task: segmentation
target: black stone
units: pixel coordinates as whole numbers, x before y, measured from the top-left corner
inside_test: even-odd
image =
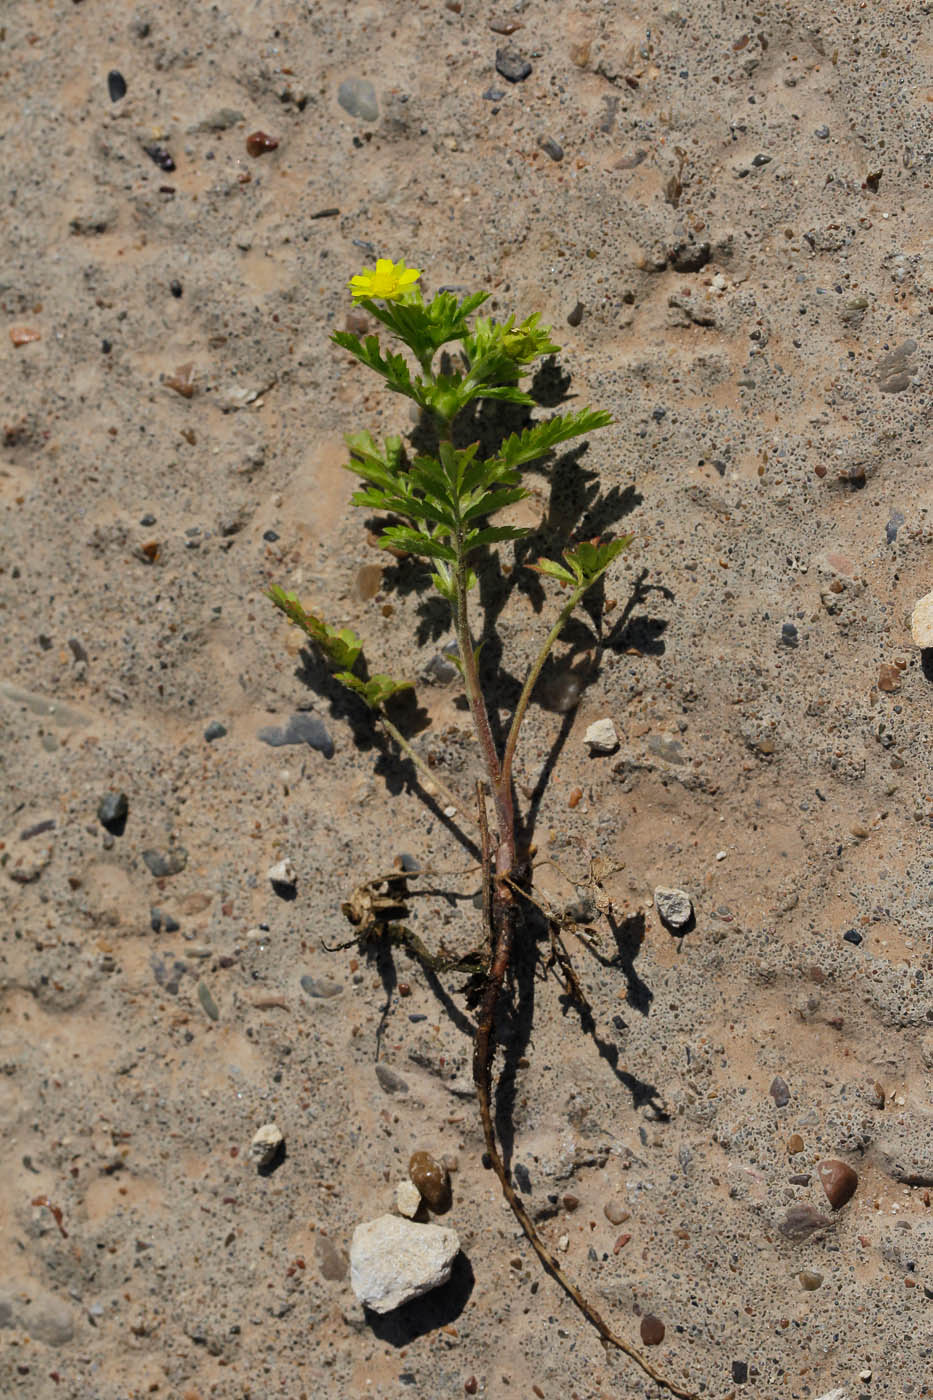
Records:
[[[117,70],[112,70],[108,73],[107,82],[109,95],[112,102],[116,102],[120,100],[125,96],[127,89],[127,85],[125,80],[121,73]]]
[[[97,814],[100,824],[113,835],[122,835],[125,828],[128,812],[128,799],[125,793],[106,793],[98,803]]]
[[[764,154],[758,154],[753,158],[752,165],[759,168],[771,162],[772,157]]]
[[[228,732],[225,726],[218,721],[213,721],[205,728],[203,736],[207,742],[213,742],[218,739],[224,737]]]
[[[177,298],[181,298],[183,294],[183,288],[181,282],[174,278],[169,285],[169,289],[173,297]]]
[[[579,326],[582,321],[585,308],[581,301],[577,301],[574,307],[568,315],[567,322],[570,326],[575,327]]]
[[[170,153],[163,147],[154,143],[144,146],[144,151],[157,166],[164,171],[169,172],[176,170],[176,164]]]
[[[497,49],[495,65],[496,71],[509,82],[516,83],[523,81],[532,74],[532,65],[514,48]]]
[[[781,636],[780,640],[783,645],[790,647],[795,647],[798,643],[798,634],[796,626],[793,623],[787,622],[782,625]]]
[[[744,1361],[733,1361],[731,1366],[732,1378],[736,1384],[745,1384],[748,1378],[748,1363]]]
[[[862,936],[855,928],[850,928],[844,932],[843,937],[845,941],[856,946],[860,945],[863,940]]]
[[[539,147],[555,162],[559,162],[563,160],[564,154],[563,148],[554,140],[549,137],[544,137],[539,140]]]
[[[145,527],[150,527],[156,524],[156,517],[151,512],[147,512],[140,519],[139,524]]]

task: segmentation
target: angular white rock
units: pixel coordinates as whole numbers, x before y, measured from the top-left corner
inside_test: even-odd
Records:
[[[252,1139],[249,1151],[250,1160],[260,1167],[265,1167],[273,1161],[284,1143],[284,1135],[275,1123],[264,1124],[259,1128]]]
[[[687,926],[693,916],[692,902],[688,894],[682,890],[657,887],[654,892],[654,902],[663,923],[670,928],[678,930]]]
[[[410,1220],[414,1219],[421,1205],[422,1198],[417,1186],[410,1180],[406,1179],[398,1183],[395,1195],[397,1209],[401,1215]]]
[[[915,645],[922,649],[933,647],[933,591],[918,600],[914,608],[911,617],[911,625],[912,637]]]
[[[612,719],[608,717],[592,722],[584,734],[584,743],[588,745],[592,754],[613,754],[619,747],[619,738]]]
[[[848,1395],[844,1388],[836,1388],[829,1392],[818,1398],[818,1400],[848,1400]]]
[[[387,1214],[375,1220],[360,1224],[354,1232],[350,1251],[351,1285],[358,1300],[377,1313],[384,1314],[446,1283],[450,1277],[454,1260],[461,1247],[456,1231],[431,1224],[418,1224]]]
[[[288,887],[294,887],[297,881],[297,876],[290,859],[286,858],[268,868],[267,876],[271,883]]]

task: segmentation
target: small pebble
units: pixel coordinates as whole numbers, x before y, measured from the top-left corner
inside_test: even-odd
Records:
[[[111,792],[103,796],[98,804],[97,813],[98,819],[103,826],[114,835],[121,835],[124,829],[128,814],[128,798],[124,792],[116,793]]]
[[[108,74],[107,81],[108,91],[111,102],[116,102],[122,99],[126,95],[127,89],[127,84],[122,74],[117,70],[111,70]]]
[[[220,738],[225,737],[228,731],[225,726],[218,721],[211,721],[202,734],[204,738],[207,742],[213,742]]]
[[[789,1137],[786,1144],[786,1148],[788,1155],[798,1155],[804,1148],[804,1142],[801,1134],[795,1133]]]
[[[340,83],[337,96],[338,103],[347,113],[364,121],[372,122],[378,120],[379,110],[375,89],[370,81],[357,78],[349,78]]]
[[[378,1062],[375,1066],[375,1073],[380,1085],[385,1092],[391,1095],[408,1093],[409,1086],[402,1076],[388,1066]]]
[[[613,1199],[606,1202],[603,1208],[603,1212],[605,1216],[612,1224],[617,1225],[623,1223],[630,1218],[630,1213],[619,1199]]]
[[[401,1215],[409,1219],[415,1218],[422,1203],[421,1193],[412,1180],[403,1180],[397,1184],[395,1193],[396,1207]]]
[[[585,309],[584,304],[578,300],[575,304],[572,310],[568,313],[567,322],[571,327],[576,327],[580,325],[582,321]]]
[[[280,1154],[284,1146],[284,1135],[275,1123],[269,1123],[260,1127],[253,1136],[249,1150],[249,1159],[260,1169],[270,1166]]]
[[[654,902],[661,920],[669,930],[679,933],[687,928],[693,918],[694,913],[692,903],[688,894],[682,890],[662,887],[657,887],[654,892]]]
[[[933,591],[918,599],[911,614],[911,628],[912,640],[917,647],[924,649],[933,647]]]
[[[165,172],[173,172],[176,168],[176,164],[170,153],[163,147],[157,144],[149,144],[143,147],[145,152],[156,165]]]
[[[854,928],[850,928],[844,932],[843,937],[844,941],[856,946],[860,945],[863,940],[862,935]]]
[[[274,747],[293,745],[305,743],[328,758],[332,758],[335,750],[331,737],[322,721],[315,716],[306,712],[301,712],[291,716],[284,727],[270,726],[259,730],[257,737],[263,742]]]
[[[543,137],[538,141],[539,147],[555,162],[563,161],[564,153],[563,149],[556,141],[549,137]]]
[[[833,1223],[831,1218],[822,1214],[809,1204],[800,1203],[791,1206],[786,1213],[785,1217],[778,1227],[781,1233],[788,1239],[802,1242],[815,1232],[829,1228]]]
[[[796,627],[793,623],[787,622],[782,625],[780,640],[781,644],[790,647],[796,647],[798,644],[798,631]]]
[[[747,1362],[740,1360],[734,1360],[731,1365],[732,1380],[737,1384],[744,1384],[747,1382],[749,1369]]]
[[[608,755],[614,753],[619,747],[619,738],[613,720],[609,717],[605,717],[590,724],[584,733],[584,743],[589,747],[591,755]]]
[[[509,82],[516,83],[523,81],[529,77],[533,71],[532,66],[518,51],[511,47],[496,50],[495,68],[497,72]]]
[[[838,1210],[852,1198],[858,1186],[858,1176],[851,1166],[837,1159],[829,1159],[818,1163],[817,1174],[825,1194],[833,1210]]]
[[[179,931],[180,925],[177,920],[154,905],[150,910],[150,927],[153,932],[163,932],[170,933]]]
[[[790,1092],[787,1083],[779,1076],[775,1076],[770,1087],[769,1092],[774,1101],[776,1107],[784,1107],[789,1102],[790,1096]]]
[[[297,881],[297,875],[291,862],[287,857],[267,869],[267,877],[273,886],[281,886],[287,888],[295,888]]]
[[[828,140],[830,135],[830,131],[829,127],[825,125],[822,125],[815,129],[814,135],[820,140]]]
[[[154,878],[168,878],[181,872],[187,865],[187,851],[182,847],[173,847],[165,853],[151,849],[142,851],[142,858],[147,867]]]
[[[329,979],[316,979],[309,975],[303,975],[300,980],[301,989],[311,997],[317,999],[331,999],[339,995],[343,990],[343,984]]]
[[[805,1291],[814,1291],[820,1287],[823,1281],[823,1275],[817,1272],[809,1270],[803,1270],[798,1274],[799,1281],[802,1287]]]
[[[665,1326],[659,1318],[652,1314],[645,1314],[640,1323],[640,1335],[644,1344],[650,1346],[660,1345],[665,1335]]]
[[[203,1009],[209,1018],[214,1021],[219,1020],[219,1010],[214,1000],[210,991],[204,982],[200,982],[197,989],[198,997]]]
[[[433,1213],[444,1213],[450,1208],[451,1200],[450,1180],[446,1169],[428,1153],[424,1151],[417,1151],[411,1155],[409,1163],[409,1176]]]
[[[258,157],[265,153],[275,150],[279,144],[277,139],[260,130],[258,130],[249,134],[246,139],[246,145],[247,153],[252,157]]]

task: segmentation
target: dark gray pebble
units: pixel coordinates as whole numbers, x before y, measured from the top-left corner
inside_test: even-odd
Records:
[[[539,140],[539,147],[555,162],[563,161],[564,153],[563,149],[556,141],[549,137],[544,137]]]
[[[899,510],[893,510],[886,525],[885,529],[886,539],[887,543],[893,543],[896,539],[900,527],[904,524],[905,518],[904,514]]]
[[[567,317],[567,322],[571,327],[576,327],[580,325],[582,321],[585,308],[583,303],[579,299]]]
[[[181,872],[186,867],[188,856],[185,848],[178,846],[162,853],[151,848],[142,852],[143,861],[154,877],[161,878],[173,876]]]
[[[108,74],[107,81],[109,97],[112,102],[116,102],[122,99],[126,95],[127,89],[127,84],[122,74],[117,70],[111,70]]]
[[[210,991],[204,982],[198,983],[198,998],[205,1012],[210,1019],[214,1021],[219,1020],[219,1011]]]
[[[737,1384],[744,1384],[747,1382],[749,1370],[748,1363],[744,1361],[734,1360],[731,1365],[732,1381]]]
[[[758,154],[753,159],[751,164],[755,167],[760,168],[771,162],[772,157],[764,154]]]
[[[303,975],[300,980],[301,987],[309,996],[319,999],[327,999],[335,997],[341,993],[344,985],[328,979],[316,979],[309,975]]]
[[[798,632],[796,627],[793,623],[785,622],[782,626],[780,641],[784,645],[792,648],[797,646],[798,642]]]
[[[162,932],[171,933],[180,930],[180,925],[177,920],[154,905],[150,910],[150,926],[153,932]]]
[[[439,651],[426,664],[422,672],[423,679],[430,684],[445,685],[453,681],[458,675],[457,667]]]
[[[342,81],[338,89],[338,104],[350,115],[369,122],[376,121],[379,115],[379,109],[375,90],[372,83],[368,80],[356,78],[350,78]]]
[[[855,928],[850,928],[844,932],[843,937],[845,941],[853,945],[857,946],[861,944],[863,940],[862,936]]]
[[[284,727],[272,726],[261,729],[258,733],[258,738],[263,742],[274,747],[305,743],[328,758],[333,757],[334,751],[333,741],[322,721],[313,715],[303,712],[292,715]]]
[[[769,1092],[774,1101],[776,1107],[784,1107],[789,1102],[790,1096],[790,1092],[788,1086],[781,1076],[775,1076],[770,1087]]]
[[[516,1162],[513,1167],[513,1174],[515,1182],[519,1189],[524,1194],[530,1194],[532,1190],[532,1185],[530,1175],[527,1167],[522,1163]]]
[[[143,147],[145,152],[154,163],[162,170],[168,172],[174,171],[176,167],[175,161],[169,152],[163,147],[157,144],[150,144]]]
[[[407,1081],[400,1075],[389,1067],[381,1063],[377,1063],[375,1067],[375,1073],[382,1089],[389,1094],[407,1094],[409,1087]]]
[[[810,1173],[795,1173],[789,1177],[790,1184],[804,1186],[809,1186],[812,1178]]]
[[[495,68],[497,72],[509,82],[516,83],[523,81],[529,77],[533,71],[532,66],[518,51],[511,47],[496,50]]]
[[[177,299],[182,297],[183,293],[183,288],[181,282],[176,279],[172,279],[169,284],[169,288],[171,295]]]
[[[273,543],[278,541],[280,537],[276,531],[270,528],[263,532],[263,540],[270,543]]]
[[[228,732],[225,726],[218,721],[212,721],[205,729],[203,735],[204,739],[208,742],[212,742],[225,736]]]
[[[57,827],[55,819],[49,818],[38,822],[22,830],[19,839],[23,841],[29,840],[53,830]]]
[[[482,95],[484,100],[499,102],[505,95],[505,91],[490,86]]]
[[[97,812],[98,819],[105,828],[113,834],[122,834],[128,815],[128,799],[125,793],[107,793],[101,799],[98,805]]]
[[[833,1227],[833,1221],[810,1205],[801,1203],[790,1207],[778,1228],[786,1238],[796,1241],[804,1241],[817,1231]]]

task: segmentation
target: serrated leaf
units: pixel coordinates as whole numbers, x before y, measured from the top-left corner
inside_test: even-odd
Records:
[[[496,527],[492,526],[482,530],[467,533],[464,539],[464,552],[469,552],[477,548],[487,545],[524,538],[531,533],[531,529],[527,527],[507,526]]]
[[[369,707],[375,710],[380,708],[391,696],[402,690],[411,688],[411,682],[398,682],[385,675],[378,674],[365,681],[349,672],[340,672],[335,675],[335,679],[361,698]]]
[[[298,626],[315,642],[334,664],[348,670],[352,669],[361,653],[363,642],[350,628],[336,629],[303,607],[294,594],[274,585],[268,591],[269,598],[294,624]]]
[[[478,399],[490,399],[510,402],[534,407],[535,401],[531,395],[516,387],[507,385],[493,386],[478,384],[470,390],[467,401]]]
[[[498,456],[505,466],[512,469],[544,455],[560,443],[596,430],[612,423],[611,415],[607,411],[584,408],[575,413],[556,416],[552,419],[537,423],[518,434],[513,434],[502,444]]]
[[[541,558],[534,564],[528,566],[533,571],[553,577],[564,583],[574,585],[577,581],[575,575],[564,566],[552,560]]]
[[[382,532],[379,545],[383,548],[401,548],[407,552],[430,558],[435,558],[455,563],[456,553],[451,546],[418,530],[403,526],[389,526]]]
[[[466,523],[492,514],[508,506],[528,497],[532,493],[523,487],[518,486],[499,490],[492,490],[483,494],[474,504],[461,511],[461,519]]]

